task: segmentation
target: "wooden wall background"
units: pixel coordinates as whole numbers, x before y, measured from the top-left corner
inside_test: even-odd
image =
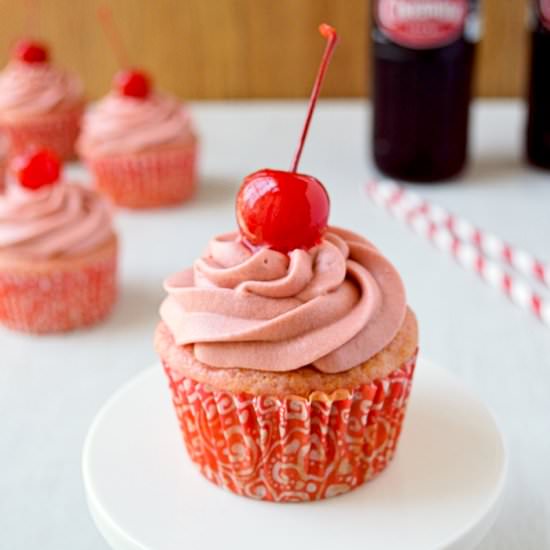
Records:
[[[336,97],[361,96],[368,92],[367,77],[369,0],[102,0],[0,0],[0,62],[6,62],[10,46],[25,30],[29,2],[34,5],[38,36],[50,43],[57,62],[78,71],[84,79],[90,97],[96,97],[106,91],[117,66],[97,22],[96,14],[99,4],[110,6],[134,63],[152,71],[160,86],[186,98],[290,98],[308,95],[324,43],[315,28],[321,21],[331,22],[343,36],[327,78],[323,95]],[[477,71],[477,94],[484,96],[515,96],[523,94],[527,59],[526,13],[528,0],[484,0],[484,38],[479,51]]]

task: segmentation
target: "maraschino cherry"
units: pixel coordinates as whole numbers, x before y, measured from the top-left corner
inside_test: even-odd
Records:
[[[149,96],[151,89],[151,82],[149,77],[145,72],[134,69],[122,70],[117,73],[113,81],[113,86],[120,94],[128,97],[132,97],[140,99],[144,99]]]
[[[320,242],[327,226],[330,206],[328,194],[320,181],[310,175],[300,174],[297,171],[303,148],[324,76],[338,39],[335,29],[324,23],[318,28],[323,37],[328,40],[311,95],[305,123],[290,171],[263,169],[253,173],[245,178],[238,193],[236,207],[238,224],[244,241],[254,246],[266,246],[285,253],[295,249],[309,249]]]
[[[21,186],[30,190],[36,190],[48,185],[56,184],[59,180],[61,169],[61,164],[58,155],[49,149],[35,149],[18,156],[13,159],[11,167]]]
[[[152,83],[148,74],[138,69],[132,69],[124,68],[117,73],[113,80],[113,88],[121,95],[138,99],[146,99],[150,95],[152,87]],[[98,10],[99,20],[111,47],[116,56],[120,66],[125,67],[129,66],[127,53],[115,24],[113,20],[111,12],[105,5]]]
[[[26,39],[22,39],[17,42],[13,51],[13,57],[18,60],[29,64],[42,63],[47,63],[49,59],[48,49],[45,45],[37,41]]]

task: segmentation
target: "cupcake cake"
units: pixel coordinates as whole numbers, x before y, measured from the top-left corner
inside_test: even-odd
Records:
[[[94,324],[107,316],[115,303],[117,292],[117,238],[113,229],[108,204],[95,192],[78,185],[60,181],[60,164],[56,154],[46,150],[37,150],[24,156],[16,157],[11,164],[17,181],[8,181],[6,192],[0,196],[0,324],[15,330],[34,333],[62,332]]]
[[[62,159],[67,160],[74,157],[74,145],[78,135],[80,122],[84,107],[84,100],[82,84],[78,77],[54,66],[50,61],[46,46],[34,41],[22,40],[16,46],[9,62],[0,75],[0,128],[6,132],[10,139],[12,154],[16,155],[24,151],[30,146],[47,148],[54,151]]]
[[[152,89],[150,78],[143,71],[125,70],[116,75],[111,92],[91,108],[84,118],[82,131],[78,143],[78,152],[93,174],[97,188],[108,196],[117,205],[132,208],[151,208],[179,204],[190,198],[195,191],[196,177],[197,141],[187,109],[175,98]]]
[[[329,199],[323,185],[314,177],[296,172],[302,147],[324,71],[337,37],[333,28],[324,25],[320,28],[329,41],[292,171],[263,169],[246,177],[237,196],[238,231],[213,238],[194,266],[170,276],[165,283],[167,294],[160,311],[161,320],[155,333],[155,346],[167,376],[188,455],[208,480],[237,494],[275,502],[312,501],[346,493],[382,472],[394,455],[404,419],[415,366],[418,345],[417,322],[407,303],[402,279],[387,258],[369,241],[347,230],[328,226]]]

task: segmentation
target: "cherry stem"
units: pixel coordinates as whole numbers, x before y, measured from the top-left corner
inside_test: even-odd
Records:
[[[327,42],[311,94],[306,119],[302,131],[299,143],[292,163],[291,172],[296,173],[298,168],[304,145],[306,140],[310,125],[322,84],[335,47],[338,41],[338,36],[336,30],[328,24],[323,23],[319,27],[319,31],[323,37],[327,39]]]
[[[28,38],[33,38],[37,31],[37,23],[39,20],[38,13],[39,9],[39,5],[38,0],[26,0],[25,5],[25,33]]]
[[[114,22],[111,10],[106,6],[100,6],[97,12],[98,18],[105,35],[116,58],[121,68],[127,68],[129,65],[129,60],[127,52],[122,40],[118,29]]]

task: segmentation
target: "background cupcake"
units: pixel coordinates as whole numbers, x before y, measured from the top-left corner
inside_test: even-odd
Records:
[[[12,154],[16,155],[24,151],[30,146],[45,147],[56,152],[64,160],[74,158],[74,145],[77,138],[84,106],[83,88],[79,78],[60,69],[51,64],[46,46],[35,41],[23,40],[16,45],[11,59],[0,75],[0,126],[10,137]]]
[[[96,323],[108,315],[115,303],[117,292],[117,238],[113,230],[109,208],[105,201],[94,192],[77,185],[59,181],[60,164],[55,154],[46,150],[39,150],[22,157],[17,157],[12,164],[19,181],[9,183],[5,194],[0,197],[0,323],[10,328],[28,332],[41,333],[66,331]]]
[[[108,196],[117,205],[133,208],[149,208],[178,204],[190,198],[195,191],[196,177],[197,142],[188,111],[177,99],[151,89],[150,79],[140,71],[121,71],[115,78],[111,92],[90,109],[84,118],[82,131],[78,143],[78,152],[92,172],[97,188]]]

